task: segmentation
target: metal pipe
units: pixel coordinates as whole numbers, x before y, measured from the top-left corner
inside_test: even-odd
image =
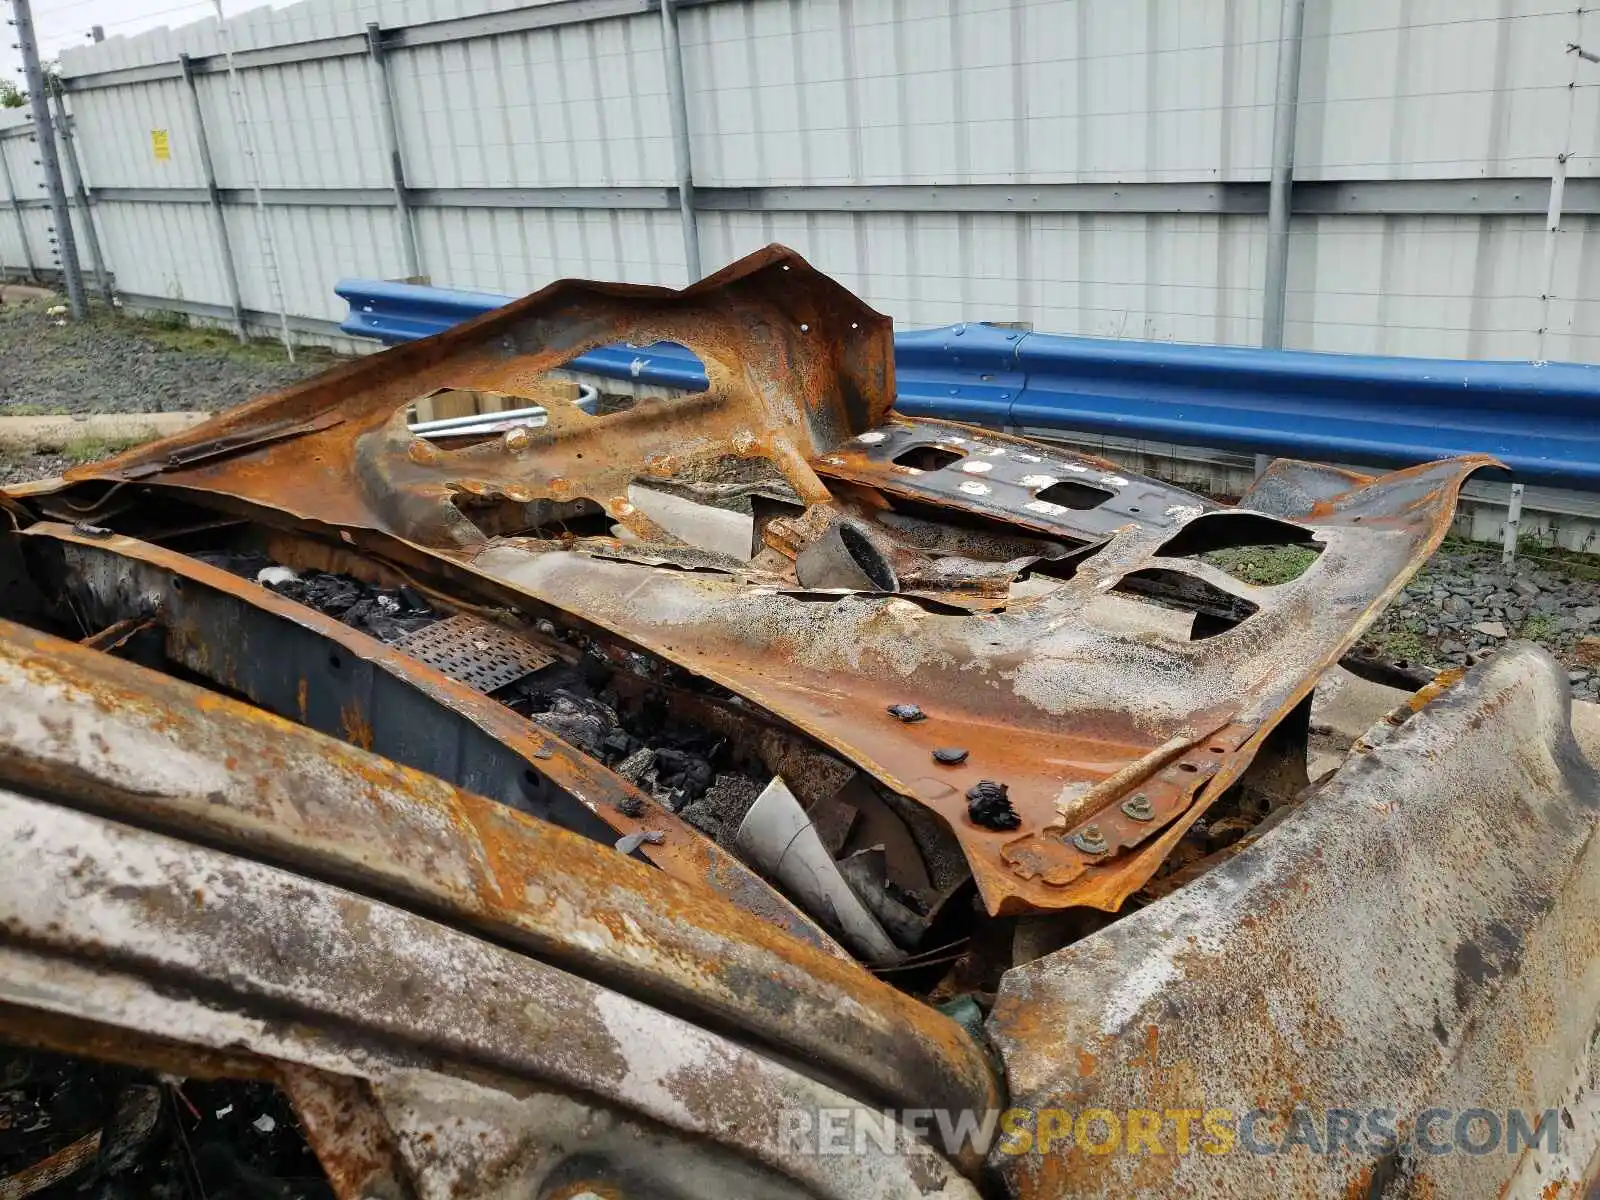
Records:
[[[422,436],[443,433],[454,435],[496,429],[508,422],[523,421],[534,423],[536,418],[547,418],[548,410],[543,406],[531,406],[524,408],[494,412],[485,412],[413,423],[408,426],[409,432]],[[599,397],[598,388],[588,384],[579,384],[579,396],[574,405],[592,415]]]
[[[692,153],[681,48],[678,34],[676,0],[660,0],[663,36],[663,48],[668,86],[677,192],[688,281],[695,282],[703,276],[700,253],[692,168]]]
[[[16,193],[8,162],[5,155],[3,143],[0,143],[0,176],[6,187],[8,198],[14,214],[23,255],[30,280],[37,282],[40,278],[32,252],[19,198]]]
[[[774,777],[746,814],[735,835],[733,848],[750,864],[784,888],[803,909],[858,954],[873,964],[893,963],[905,956],[843,877],[806,813],[781,777]]]
[[[109,275],[105,263],[88,192],[76,151],[75,138],[68,116],[61,81],[57,78],[52,80],[51,91],[55,106],[62,146],[73,187],[75,199],[83,218],[83,225],[91,261],[102,298],[108,309],[113,308],[114,298]]]
[[[73,320],[84,320],[88,314],[73,230],[54,137],[47,92],[34,33],[29,0],[12,0],[19,49],[22,56],[40,164],[44,172],[56,234],[57,251]]]
[[[393,97],[392,85],[383,48],[381,29],[375,21],[365,25],[370,60],[374,69],[374,81],[391,171],[391,185],[394,193],[396,217],[399,225],[407,275],[414,280],[422,278],[419,251],[404,168],[398,122]]]
[[[192,62],[189,55],[181,54],[178,59],[188,91],[195,127],[198,153],[205,180],[214,230],[217,241],[237,339],[242,345],[248,342],[240,286],[216,176]]]
[[[1274,349],[1283,348],[1287,285],[1291,193],[1294,170],[1296,127],[1305,0],[1283,0],[1278,51],[1278,75],[1274,105],[1273,152],[1269,199],[1267,257],[1263,296],[1262,347]]]

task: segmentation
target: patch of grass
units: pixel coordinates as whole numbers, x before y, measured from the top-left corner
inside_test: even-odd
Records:
[[[61,455],[76,464],[95,462],[105,459],[146,442],[148,438],[118,438],[85,434],[64,442],[58,450]]]
[[[1304,573],[1317,559],[1319,551],[1303,546],[1270,546],[1266,547],[1249,547],[1214,551],[1204,555],[1203,560],[1220,569],[1232,577],[1256,586],[1272,586],[1290,582]]]
[[[187,314],[176,310],[158,310],[138,319],[156,329],[170,331],[180,330],[189,328],[189,318]]]
[[[139,336],[166,349],[188,354],[198,354],[273,365],[286,365],[288,360],[282,344],[276,340],[254,339],[242,345],[229,330],[191,324],[186,314],[165,312],[146,316],[120,318],[122,323],[134,327]],[[323,347],[296,347],[297,362],[328,363],[337,362],[340,356]]]
[[[1518,539],[1517,550],[1519,560],[1526,559],[1556,569],[1571,578],[1591,582],[1600,581],[1600,557],[1595,554],[1579,552],[1553,545],[1533,535],[1523,535]]]
[[[0,406],[0,417],[26,417],[52,415],[62,413],[62,409],[36,404],[7,404]]]
[[[1553,637],[1556,632],[1550,615],[1543,613],[1532,613],[1527,616],[1520,626],[1520,635],[1526,638],[1538,642],[1543,642]]]
[[[1408,624],[1378,630],[1371,636],[1370,641],[1381,657],[1395,663],[1416,664],[1427,658],[1428,646],[1420,630]]]

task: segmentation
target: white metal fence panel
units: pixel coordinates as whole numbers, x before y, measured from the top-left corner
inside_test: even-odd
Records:
[[[698,181],[715,185],[1040,183],[1188,179],[1266,179],[1269,166],[1279,0],[1235,0],[1231,4],[1185,0],[955,0],[921,3],[904,0],[748,0],[686,10],[682,25]]]
[[[159,80],[150,83],[93,90],[72,97],[73,117],[80,131],[76,146],[85,175],[95,188],[201,188],[206,182],[198,158],[197,132],[186,87],[182,80]],[[210,125],[214,142],[217,138],[218,125]]]
[[[791,244],[906,326],[989,318],[1096,336],[1254,344],[1260,337],[1280,0],[681,0],[677,24],[704,271],[773,239]],[[214,21],[68,51],[62,63],[102,242],[124,293],[226,318],[232,306],[180,53],[191,55],[245,318],[259,327],[277,307],[251,188],[259,174],[287,312],[296,329],[327,333],[344,309],[329,290],[339,275],[408,276],[408,227],[415,232],[416,271],[442,285],[520,294],[565,274],[679,285],[691,276],[678,210],[669,64],[657,0],[309,0]],[[1290,346],[1375,353],[1599,359],[1600,342],[1600,68],[1566,49],[1600,41],[1600,13],[1533,0],[1308,0],[1298,111],[1297,184],[1286,311]],[[222,55],[233,47],[259,157],[251,164]],[[384,115],[386,73],[410,218],[400,215]],[[19,269],[15,215],[0,210],[0,267]],[[41,267],[53,266],[38,203],[22,210]],[[44,198],[34,167],[4,138],[27,201]],[[380,27],[380,56],[369,53],[368,24]]]
[[[1296,175],[1304,179],[1427,179],[1549,175],[1558,155],[1574,150],[1568,173],[1594,175],[1598,166],[1600,74],[1565,48],[1600,36],[1600,12],[1549,0],[1417,0],[1402,7],[1389,0],[1340,0],[1308,4],[1298,119]]]

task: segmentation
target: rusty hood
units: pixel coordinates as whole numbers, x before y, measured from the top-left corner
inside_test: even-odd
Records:
[[[188,500],[363,552],[510,606],[530,618],[559,615],[711,683],[851,764],[883,790],[932,814],[956,839],[992,915],[1089,906],[1113,911],[1152,876],[1183,834],[1227,790],[1445,535],[1463,479],[1492,459],[1460,458],[1378,476],[1279,461],[1232,507],[1058,446],[968,426],[895,416],[891,323],[789,250],[773,245],[682,291],[566,280],[433,338],[385,351],[233,410],[196,429],[70,474],[66,486],[80,496],[131,488]],[[704,363],[709,384],[701,393],[643,397],[605,413],[570,402],[555,384],[574,355],[613,342],[642,346],[665,340],[689,347]],[[409,431],[410,406],[446,390],[544,403],[548,418],[451,449]],[[688,502],[728,493],[730,478],[758,497],[750,555],[733,555],[676,531],[640,496],[658,487]],[[1299,577],[1271,586],[1250,585],[1215,565],[1217,550],[1293,544],[1316,556]],[[982,810],[983,785],[1003,790],[1004,804]],[[911,705],[921,717],[907,721],[889,710]]]

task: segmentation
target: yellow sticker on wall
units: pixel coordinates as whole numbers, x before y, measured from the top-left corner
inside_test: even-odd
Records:
[[[150,133],[153,155],[157,161],[167,161],[171,158],[169,132],[164,129],[154,129]]]

